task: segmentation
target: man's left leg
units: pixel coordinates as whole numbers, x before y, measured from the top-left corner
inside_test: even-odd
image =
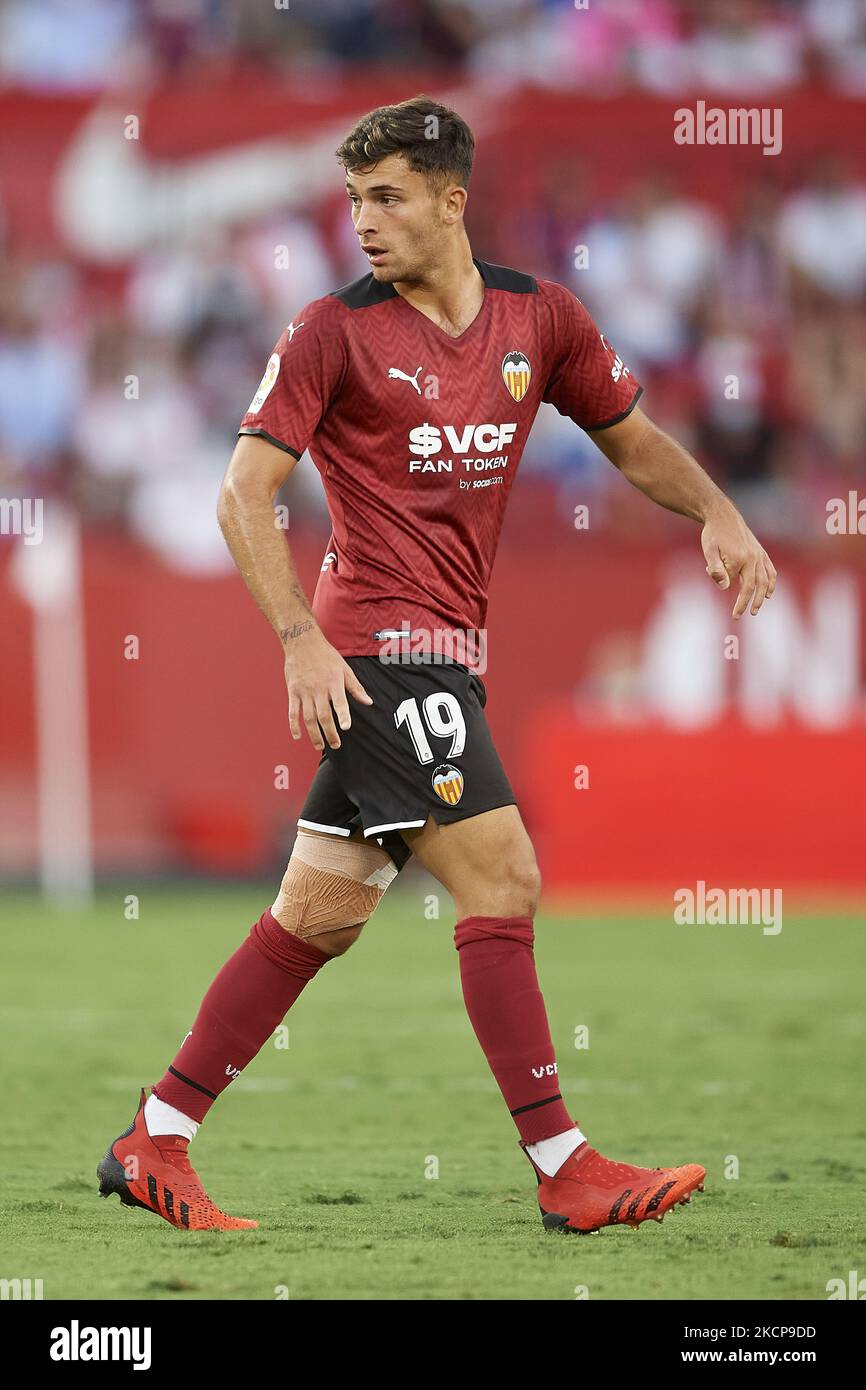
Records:
[[[706,1170],[695,1164],[653,1169],[613,1162],[591,1147],[568,1113],[560,1093],[555,1054],[533,960],[534,920],[540,891],[540,876],[531,844],[516,806],[511,804],[443,825],[429,819],[421,830],[402,832],[417,858],[453,896],[458,918],[455,930],[464,998],[470,1019],[521,1136],[521,1144],[536,1171],[540,1212],[546,1228],[574,1232],[594,1232],[607,1225],[636,1225],[647,1219],[661,1220],[676,1204],[688,1202],[694,1188],[702,1188]]]
[[[540,890],[540,877],[534,852],[516,805],[509,805],[455,822],[438,825],[431,817],[422,829],[404,832],[404,838],[422,864],[453,896],[458,919],[454,939],[458,951],[463,994],[470,1020],[529,1154],[552,1174],[585,1139],[570,1116],[561,1096],[556,1059],[534,961],[534,921]]]

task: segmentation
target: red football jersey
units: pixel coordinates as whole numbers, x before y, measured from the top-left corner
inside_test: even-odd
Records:
[[[388,285],[369,275],[304,307],[281,336],[238,433],[259,435],[299,458],[307,448],[323,479],[332,527],[312,607],[323,633],[342,655],[377,655],[396,633],[419,633],[478,632],[485,624],[488,588],[506,506],[528,434],[541,402],[550,402],[584,429],[603,429],[627,416],[643,390],[578,299],[561,285],[476,259],[485,287],[480,313],[459,337],[451,337]]]

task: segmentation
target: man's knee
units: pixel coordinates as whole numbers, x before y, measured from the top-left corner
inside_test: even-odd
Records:
[[[323,932],[313,936],[309,941],[319,950],[331,957],[345,953],[361,933],[364,924],[358,924],[350,927],[338,928],[327,932]]]
[[[507,917],[534,917],[538,907],[541,889],[541,876],[530,844],[526,849],[503,854],[501,863],[488,873],[475,875],[470,888],[457,895],[459,908],[471,915],[483,915]]]
[[[378,846],[359,841],[321,835],[300,829],[280,889],[271,911],[281,926],[329,955],[342,954],[357,938],[398,871],[387,853]]]
[[[503,891],[508,900],[509,906],[508,915],[534,917],[538,906],[541,889],[541,875],[533,852],[530,850],[508,865],[504,876]]]

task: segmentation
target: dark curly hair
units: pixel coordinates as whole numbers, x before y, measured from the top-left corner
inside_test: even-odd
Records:
[[[448,181],[455,181],[468,190],[476,143],[467,123],[452,110],[422,94],[394,105],[380,107],[364,116],[337,149],[336,155],[348,172],[369,173],[381,159],[391,154],[402,154],[411,169],[425,175],[433,187],[442,189]]]

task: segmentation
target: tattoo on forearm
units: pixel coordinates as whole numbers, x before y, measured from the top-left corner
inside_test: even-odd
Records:
[[[281,629],[279,633],[281,642],[285,645],[287,641],[295,638],[312,629],[316,624],[311,620],[306,620],[294,624],[290,627]]]

